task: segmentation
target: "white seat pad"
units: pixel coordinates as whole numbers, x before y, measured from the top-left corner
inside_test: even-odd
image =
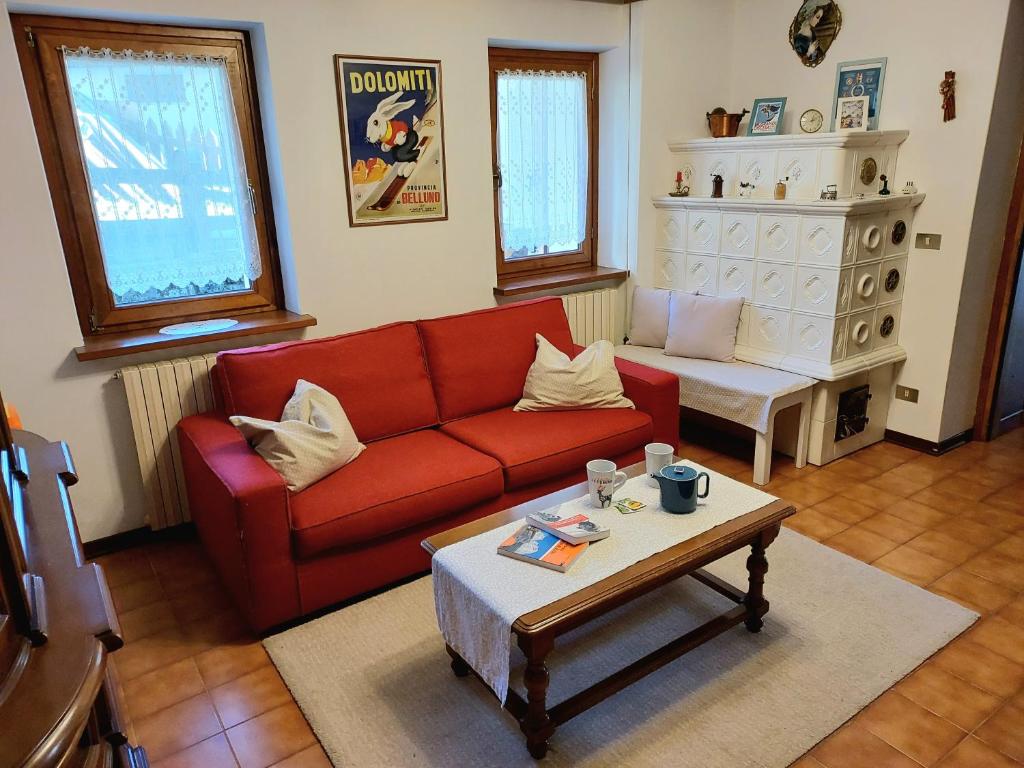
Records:
[[[764,433],[768,430],[772,403],[778,398],[815,385],[815,380],[801,375],[747,362],[724,362],[665,355],[663,349],[629,345],[620,345],[615,348],[615,356],[677,375],[680,381],[680,405],[717,416]]]

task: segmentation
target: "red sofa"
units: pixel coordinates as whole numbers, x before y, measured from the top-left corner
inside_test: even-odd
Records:
[[[638,408],[514,413],[534,353],[536,332],[570,355],[577,352],[560,299],[545,298],[449,317],[394,324],[335,337],[286,343],[220,353],[213,378],[221,410],[185,418],[177,429],[192,515],[205,548],[252,628],[262,630],[430,568],[420,542],[425,537],[580,481],[591,458],[609,458],[624,466],[641,460],[646,442],[678,443],[678,381],[675,376],[627,361],[616,360],[626,394]],[[337,395],[366,449],[358,459],[301,492],[290,494],[280,476],[250,447],[224,414],[243,414],[277,421],[299,377],[317,384]]]

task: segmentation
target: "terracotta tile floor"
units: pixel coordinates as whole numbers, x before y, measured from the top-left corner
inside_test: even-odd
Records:
[[[1024,429],[989,443],[972,443],[938,458],[887,443],[877,444],[822,468],[794,469],[792,460],[777,455],[768,491],[794,502],[800,510],[786,525],[829,546],[980,612],[981,620],[795,763],[795,768],[879,768],[891,767],[991,768],[1024,766]],[[134,734],[147,749],[154,768],[248,768],[329,766],[327,759],[258,640],[242,624],[195,541],[141,547],[102,558],[125,634],[126,646],[114,656]],[[731,440],[701,435],[699,442],[684,442],[682,454],[748,483],[751,475],[751,447]]]

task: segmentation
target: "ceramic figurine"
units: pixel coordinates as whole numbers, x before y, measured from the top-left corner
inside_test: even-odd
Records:
[[[724,178],[719,174],[713,174],[712,179],[713,189],[711,197],[714,198],[723,198],[723,192]]]
[[[743,182],[739,182],[739,191],[738,195],[742,198],[752,198],[755,187],[754,183]]]
[[[942,96],[943,122],[948,122],[956,118],[955,88],[956,86],[955,71],[946,71],[944,78],[939,87],[939,92]]]

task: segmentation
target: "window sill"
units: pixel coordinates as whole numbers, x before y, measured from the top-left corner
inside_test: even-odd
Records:
[[[588,283],[620,281],[625,279],[630,275],[628,270],[605,267],[587,267],[569,271],[530,276],[499,279],[498,283],[493,291],[496,296],[514,296]]]
[[[221,331],[177,337],[160,334],[157,329],[151,329],[94,336],[86,340],[82,346],[74,348],[78,360],[85,361],[129,355],[145,351],[189,346],[217,340],[287,331],[317,325],[316,317],[280,310],[260,313],[239,316],[237,325]]]

